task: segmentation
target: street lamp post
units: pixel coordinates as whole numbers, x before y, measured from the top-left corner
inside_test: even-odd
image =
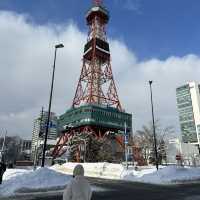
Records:
[[[44,167],[45,160],[45,156],[47,141],[48,132],[49,128],[50,115],[51,111],[51,106],[52,98],[53,90],[54,82],[55,66],[56,60],[57,50],[58,48],[62,48],[65,46],[62,44],[57,44],[59,45],[55,45],[55,51],[54,58],[53,71],[51,85],[50,95],[49,102],[48,113],[46,127],[45,132],[45,136],[43,150],[42,159],[42,163],[41,167]]]
[[[152,85],[153,81],[149,81],[150,89],[151,97],[151,101],[152,115],[153,130],[154,142],[154,149],[155,153],[156,167],[158,171],[158,159],[157,144],[156,136],[155,127],[154,113],[153,102],[152,89]]]

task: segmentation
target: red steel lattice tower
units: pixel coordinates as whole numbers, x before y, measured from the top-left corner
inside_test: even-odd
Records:
[[[107,41],[106,32],[106,26],[109,20],[109,14],[107,10],[102,6],[102,2],[99,0],[94,0],[94,6],[88,12],[86,16],[87,23],[89,27],[89,31],[88,36],[87,43],[84,50],[83,63],[82,69],[78,84],[73,102],[73,108],[85,104],[94,104],[107,105],[113,107],[115,107],[121,111],[122,109],[118,96],[112,72],[110,58],[110,54],[109,45]]]
[[[97,139],[107,138],[110,133],[119,145],[123,147],[123,137],[122,133],[124,130],[124,124],[127,123],[127,131],[132,131],[132,115],[123,111],[119,100],[111,68],[111,60],[109,44],[107,41],[106,30],[106,26],[109,20],[109,13],[103,5],[101,0],[94,0],[92,8],[87,12],[86,17],[87,24],[89,27],[87,42],[84,48],[83,63],[81,73],[76,90],[72,105],[70,109],[60,116],[59,121],[59,131],[62,133],[52,153],[54,158],[60,156],[65,152],[64,147],[68,147],[68,142],[78,135],[84,135],[88,134]]]

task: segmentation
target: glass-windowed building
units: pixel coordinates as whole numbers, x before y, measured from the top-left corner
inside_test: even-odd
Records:
[[[44,144],[45,132],[46,127],[47,125],[47,121],[48,113],[49,112],[45,111],[41,114],[34,120],[32,134],[32,146],[31,148],[32,158],[34,158],[35,150],[39,148],[40,146]],[[48,133],[47,138],[47,146],[54,146],[56,143],[57,135],[58,137],[57,131],[58,123],[58,119],[55,113],[51,112],[50,115],[50,120]]]
[[[193,82],[190,82],[185,85],[181,86],[176,89],[176,93],[177,105],[179,116],[180,125],[182,138],[182,142],[187,143],[199,143],[200,123],[200,87],[197,83]]]

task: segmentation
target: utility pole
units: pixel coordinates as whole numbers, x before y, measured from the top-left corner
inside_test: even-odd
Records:
[[[128,156],[127,147],[128,141],[127,128],[126,121],[124,124],[124,130],[125,128],[124,133],[124,137],[125,151],[125,157],[126,165],[126,169],[128,169]]]
[[[153,129],[154,143],[154,147],[155,155],[156,167],[158,171],[158,159],[157,144],[156,135],[155,128],[155,124],[154,113],[153,100],[152,89],[152,85],[153,81],[149,81],[150,88],[151,100],[152,115],[152,119]]]

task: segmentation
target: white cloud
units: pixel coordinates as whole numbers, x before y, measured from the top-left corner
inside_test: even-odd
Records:
[[[115,3],[122,6],[121,7],[121,8],[131,11],[133,11],[139,14],[141,13],[141,0],[115,0]]]
[[[54,51],[54,45],[59,42],[64,42],[65,48],[58,51],[56,67],[54,94],[52,105],[52,110],[60,114],[66,111],[71,105],[81,68],[81,61],[83,50],[83,46],[86,40],[86,34],[81,32],[72,21],[64,25],[55,26],[55,25],[38,26],[27,22],[26,17],[9,12],[0,12],[0,42],[1,46],[0,51],[0,62],[1,66],[0,81],[1,88],[0,109],[0,128],[7,128],[10,134],[18,134],[25,137],[31,137],[33,120],[39,112],[42,106],[47,107],[48,102]],[[171,124],[178,128],[178,123],[176,109],[175,88],[191,80],[199,81],[200,67],[200,58],[195,55],[187,55],[184,57],[171,57],[165,60],[160,60],[155,58],[145,61],[138,61],[133,52],[123,43],[116,39],[111,39],[112,62],[113,72],[121,101],[126,111],[133,113],[134,128],[140,128],[141,125],[151,120],[150,99],[148,80],[154,80],[153,89],[155,108],[155,115],[165,124]]]
[[[178,121],[178,116],[176,108],[176,99],[175,88],[189,81],[199,81],[199,75],[200,71],[199,67],[200,63],[200,57],[193,55],[188,55],[182,58],[176,57],[171,57],[163,61],[156,59],[152,59],[147,61],[134,63],[129,68],[125,76],[121,79],[120,86],[121,96],[124,102],[126,102],[126,108],[130,108],[133,113],[135,120],[136,126],[143,124],[143,123],[151,120],[150,99],[150,95],[148,81],[150,80],[154,80],[153,89],[154,102],[155,110],[155,114],[156,118],[160,119],[166,125],[174,125],[177,129],[179,128]]]
[[[11,134],[16,134],[29,135],[30,137],[32,126],[32,119],[36,116],[43,105],[47,108],[54,53],[54,45],[57,43],[62,42],[66,45],[64,49],[59,49],[57,57],[56,76],[55,80],[56,80],[54,96],[52,109],[58,111],[63,111],[69,107],[75,88],[71,86],[74,86],[77,80],[79,73],[81,61],[81,56],[85,35],[79,31],[73,23],[63,25],[63,29],[59,32],[60,26],[51,25],[45,26],[39,26],[27,23],[26,17],[8,12],[0,12],[0,31],[1,35],[0,40],[1,47],[0,52],[1,71],[0,78],[1,91],[0,106],[0,123],[2,127],[6,127]]]

